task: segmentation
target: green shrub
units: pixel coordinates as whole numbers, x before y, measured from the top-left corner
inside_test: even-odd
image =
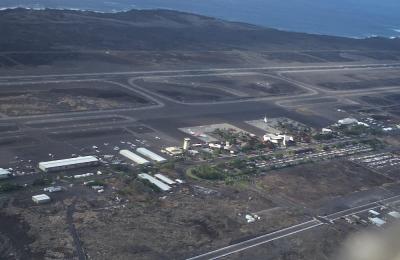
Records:
[[[6,182],[8,183],[4,183],[0,184],[0,192],[9,192],[21,189],[23,187],[20,185],[10,183]]]
[[[51,177],[47,176],[44,176],[40,177],[34,180],[32,184],[34,186],[45,186],[50,185],[53,181]]]
[[[199,178],[209,180],[223,180],[225,177],[224,173],[218,169],[209,165],[202,165],[194,167],[188,170],[191,172],[189,173]]]

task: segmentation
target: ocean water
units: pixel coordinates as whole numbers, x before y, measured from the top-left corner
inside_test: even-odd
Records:
[[[233,21],[245,22],[275,28],[292,31],[362,38],[374,36],[393,37],[400,37],[400,0],[290,0],[110,0],[106,1],[98,0],[0,0],[0,8],[13,7],[19,6],[33,8],[60,8],[90,10],[106,12],[112,12],[133,9],[154,9],[158,8],[184,11],[206,15]]]

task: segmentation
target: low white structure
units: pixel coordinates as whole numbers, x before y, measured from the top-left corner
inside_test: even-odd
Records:
[[[246,214],[245,217],[247,221],[247,223],[250,223],[255,222],[255,218],[249,214]]]
[[[104,186],[99,185],[95,185],[90,187],[94,190],[104,190]]]
[[[320,131],[324,134],[328,134],[333,132],[333,130],[329,128],[322,128],[322,131]]]
[[[372,217],[374,218],[369,218],[370,222],[375,225],[379,227],[384,226],[382,225],[386,224],[386,221],[382,219],[377,217]]]
[[[136,151],[137,152],[142,155],[154,161],[159,162],[164,162],[168,160],[155,153],[145,148],[141,147],[142,148],[137,148]]]
[[[183,149],[180,147],[169,147],[165,148],[165,151],[170,155],[175,156],[183,154]]]
[[[60,186],[54,186],[56,187],[51,186],[53,187],[49,187],[42,189],[46,192],[51,192],[49,193],[58,192],[62,191],[62,187]]]
[[[2,168],[0,168],[0,179],[5,179],[10,177],[10,171]]]
[[[39,165],[39,169],[40,169],[45,172],[58,171],[62,170],[71,169],[88,166],[94,166],[98,164],[99,162],[98,158],[94,156],[85,156],[83,157],[79,157],[67,159],[58,160],[45,162],[40,162]]]
[[[338,124],[342,125],[346,125],[358,123],[358,120],[354,118],[343,118],[345,119],[338,120]]]
[[[366,123],[362,122],[357,122],[358,125],[363,125],[361,126],[369,127],[370,125]]]
[[[34,203],[38,204],[42,204],[50,202],[50,200],[51,200],[49,196],[45,194],[42,194],[38,195],[32,196],[32,199]]]
[[[172,189],[173,188],[168,185],[147,174],[145,173],[143,173],[138,175],[139,178],[144,179],[149,181],[163,191],[168,191]]]
[[[272,134],[268,133],[263,136],[263,140],[266,142],[272,142],[270,143],[286,146],[288,142],[293,142],[294,140],[294,138],[292,136],[279,134]]]
[[[172,185],[177,183],[166,176],[162,174],[155,174],[154,176],[158,179],[166,183],[167,184]]]
[[[370,210],[367,212],[375,216],[379,216],[380,214],[380,213],[374,210]]]
[[[391,211],[393,212],[389,212],[388,215],[396,219],[400,219],[400,213],[396,211]]]
[[[183,180],[179,179],[175,179],[176,182],[180,184],[183,184],[185,182]]]
[[[150,162],[144,158],[128,150],[121,150],[119,153],[123,156],[127,158],[137,164],[142,165],[149,164]]]
[[[217,143],[210,143],[208,144],[210,148],[221,149],[222,149],[222,145]]]
[[[75,175],[73,176],[75,180],[76,179],[89,177],[94,175],[94,173],[87,173],[85,174]]]

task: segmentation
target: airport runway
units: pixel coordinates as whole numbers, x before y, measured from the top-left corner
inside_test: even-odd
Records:
[[[395,202],[400,201],[400,195],[397,195],[392,197],[380,200],[363,205],[331,214],[325,216],[326,219],[334,221],[343,217],[349,216],[355,214],[377,208],[385,204],[391,203]]]
[[[0,85],[11,85],[53,82],[102,81],[139,94],[150,100],[152,104],[146,106],[138,107],[84,111],[54,113],[20,116],[13,116],[1,115],[0,124],[16,124],[20,127],[18,133],[29,131],[41,131],[45,134],[52,129],[59,129],[63,128],[53,124],[41,129],[32,129],[30,124],[43,121],[47,122],[68,121],[68,128],[90,129],[102,126],[113,126],[114,122],[106,122],[107,118],[117,115],[129,117],[131,121],[121,122],[115,122],[115,127],[128,125],[133,121],[150,126],[160,131],[175,132],[177,126],[185,124],[190,125],[194,118],[198,118],[200,122],[215,119],[237,121],[244,119],[260,117],[267,113],[271,117],[280,116],[292,117],[316,127],[322,127],[333,121],[318,115],[303,115],[292,109],[301,106],[301,102],[312,103],[324,98],[330,98],[335,102],[339,102],[343,98],[369,94],[400,91],[396,87],[371,88],[362,90],[330,91],[280,76],[275,73],[284,70],[300,70],[321,69],[325,70],[374,68],[379,69],[391,68],[395,66],[400,67],[400,62],[391,64],[371,64],[312,66],[271,67],[211,69],[193,70],[180,70],[133,72],[100,73],[29,76],[14,76],[0,77]],[[189,103],[180,102],[133,84],[134,80],[143,77],[173,77],[207,75],[238,75],[243,74],[259,74],[283,80],[306,91],[297,95],[289,95],[239,99],[215,102]],[[104,122],[92,122],[88,124],[81,123],[83,117],[96,118],[105,118]],[[14,133],[16,131],[2,131],[3,137]],[[65,122],[59,124],[66,126]]]
[[[132,116],[142,115],[142,111],[150,110],[155,114],[164,114],[164,110],[170,110],[172,115],[173,111],[186,110],[188,106],[194,106],[203,109],[202,107],[214,106],[221,107],[240,103],[247,104],[261,102],[266,102],[275,103],[283,108],[289,102],[326,97],[339,97],[354,96],[379,92],[388,92],[397,91],[398,88],[392,87],[371,89],[342,91],[329,91],[284,77],[279,75],[279,71],[308,71],[317,69],[326,71],[333,70],[364,69],[383,69],[387,68],[400,67],[400,63],[394,63],[390,64],[375,64],[341,65],[303,66],[269,67],[235,68],[222,68],[191,70],[174,70],[121,72],[101,73],[65,74],[53,75],[15,76],[8,76],[0,77],[0,85],[12,85],[25,84],[46,83],[50,82],[57,83],[93,81],[104,81],[132,91],[140,93],[156,104],[154,105],[132,108],[125,108],[104,110],[59,113],[55,114],[45,114],[13,117],[3,115],[0,121],[24,120],[28,119],[32,120],[37,119],[72,117],[77,116],[97,116],[113,114],[128,113]],[[142,77],[170,77],[189,76],[218,74],[219,73],[234,75],[240,73],[261,73],[286,81],[306,90],[303,94],[287,96],[259,97],[254,98],[238,99],[216,102],[186,103],[180,102],[139,87],[132,83],[133,80]],[[127,75],[130,83],[125,84],[121,83],[121,79],[127,81]],[[278,76],[273,74],[278,72]],[[217,108],[214,112],[218,112]]]
[[[32,82],[54,81],[73,80],[88,80],[111,79],[117,76],[126,76],[130,77],[152,75],[156,76],[159,75],[178,74],[183,73],[193,73],[191,74],[200,73],[233,72],[271,71],[269,72],[291,72],[323,70],[322,71],[352,69],[365,69],[388,68],[396,68],[400,67],[400,63],[392,63],[378,64],[375,63],[371,64],[357,64],[347,65],[349,64],[337,65],[301,66],[279,66],[275,67],[271,66],[259,67],[229,68],[190,69],[188,70],[162,70],[140,71],[109,72],[99,73],[85,73],[63,74],[34,75],[14,76],[0,76],[0,84],[14,83],[19,81]]]

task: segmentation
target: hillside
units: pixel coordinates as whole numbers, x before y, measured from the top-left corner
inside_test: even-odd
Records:
[[[400,50],[399,40],[393,40],[378,38],[359,40],[354,39],[287,32],[240,23],[228,22],[208,17],[173,11],[161,10],[142,11],[136,10],[118,13],[99,13],[83,11],[9,9],[0,12],[0,51],[7,51],[86,50],[102,50],[106,49],[121,50],[162,50],[230,50],[234,49],[243,50],[316,50],[357,49],[361,50],[370,49]]]

